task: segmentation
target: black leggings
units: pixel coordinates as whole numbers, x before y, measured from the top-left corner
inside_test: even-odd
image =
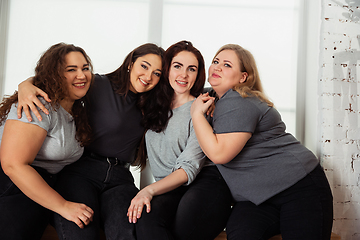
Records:
[[[182,186],[170,192],[154,197],[151,202],[151,213],[146,213],[145,208],[140,218],[136,224],[136,232],[138,240],[147,239],[159,239],[164,240],[168,239],[187,240],[213,240],[224,228],[231,211],[231,194],[226,184],[216,166],[209,166],[203,168],[194,181],[188,186]]]
[[[331,234],[333,219],[333,202],[331,190],[324,172],[319,164],[314,170],[301,180],[289,188],[271,198],[258,206],[250,202],[237,202],[234,206],[226,228],[227,234],[229,240],[245,239],[249,240],[262,239],[268,239],[277,234],[281,233],[284,240],[288,239],[311,240],[329,240]]]

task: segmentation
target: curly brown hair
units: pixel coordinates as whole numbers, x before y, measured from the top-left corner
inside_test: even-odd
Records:
[[[56,111],[60,106],[60,101],[68,96],[68,89],[65,83],[66,79],[64,75],[66,62],[65,58],[68,53],[73,52],[80,52],[84,57],[89,65],[92,76],[91,83],[93,80],[93,67],[90,58],[82,48],[71,44],[59,43],[50,47],[40,58],[35,69],[35,75],[33,78],[33,84],[47,93],[51,101],[51,107]],[[76,126],[76,138],[81,144],[83,146],[87,145],[90,141],[91,137],[91,129],[87,119],[86,106],[83,98],[82,98],[75,101],[71,110]],[[13,104],[18,102],[18,94],[16,90],[13,95],[4,97],[0,105],[0,125],[4,124],[11,107]]]

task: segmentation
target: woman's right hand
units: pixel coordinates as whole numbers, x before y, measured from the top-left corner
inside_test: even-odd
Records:
[[[127,215],[129,219],[129,223],[136,223],[137,221],[141,216],[143,209],[144,206],[146,206],[146,212],[149,213],[151,209],[151,205],[150,203],[153,197],[153,194],[149,191],[147,187],[145,187],[137,193],[137,194],[132,200],[130,206],[129,206]]]
[[[81,228],[83,228],[90,223],[93,219],[94,211],[89,207],[84,204],[67,201],[66,202],[62,211],[57,212],[63,217],[68,220],[73,222]]]
[[[39,120],[40,121],[42,120],[41,116],[38,111],[37,107],[39,107],[45,114],[49,114],[48,110],[45,107],[39,100],[36,96],[42,96],[47,102],[51,102],[51,101],[46,93],[37,87],[32,84],[33,80],[33,77],[31,77],[26,80],[20,83],[18,87],[18,103],[17,112],[18,118],[21,118],[22,113],[22,109],[30,122],[31,120],[32,122],[32,118],[30,114],[30,110],[32,111]]]

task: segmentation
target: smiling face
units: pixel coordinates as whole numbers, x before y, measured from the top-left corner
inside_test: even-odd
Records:
[[[146,92],[154,88],[160,79],[162,66],[162,61],[159,55],[153,54],[147,54],[136,59],[136,60],[130,67],[130,90],[135,93],[141,93]]]
[[[69,95],[64,101],[72,104],[74,101],[84,97],[88,90],[90,86],[92,75],[90,70],[89,65],[82,53],[73,51],[69,53],[65,56],[65,70],[64,75],[66,79],[66,83],[68,90]]]
[[[208,81],[219,96],[220,98],[224,94],[230,89],[237,85],[237,84],[242,83],[246,81],[247,73],[240,71],[240,63],[239,59],[236,54],[233,50],[223,50],[215,57],[209,69],[209,77]]]
[[[194,84],[196,80],[198,72],[198,61],[196,57],[193,53],[186,51],[182,51],[173,57],[170,67],[169,72],[169,82],[171,86],[174,90],[175,94],[185,94],[190,95],[190,91]]]

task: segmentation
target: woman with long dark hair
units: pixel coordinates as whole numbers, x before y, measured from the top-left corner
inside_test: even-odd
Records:
[[[133,224],[129,223],[126,215],[131,199],[137,194],[138,190],[135,185],[129,166],[135,162],[135,154],[144,133],[143,118],[150,122],[159,120],[156,116],[147,111],[146,107],[151,107],[157,99],[152,92],[157,93],[157,88],[162,88],[163,82],[161,78],[163,49],[154,44],[148,43],[136,48],[128,54],[120,67],[112,73],[102,75],[96,74],[93,84],[88,93],[85,103],[88,109],[88,114],[92,132],[91,143],[86,147],[83,155],[80,160],[64,169],[58,179],[56,189],[65,197],[78,202],[83,202],[94,210],[93,221],[82,230],[59,215],[55,215],[55,227],[60,239],[71,239],[98,240],[100,235],[100,228],[103,228],[107,239],[124,239],[128,240],[135,239],[135,230]],[[24,90],[25,99],[33,99],[34,93],[46,96],[44,92],[38,89],[33,90],[33,86],[26,81],[23,86],[18,87],[20,93]],[[21,106],[33,105],[32,100],[28,101],[23,100]]]
[[[145,239],[156,239],[213,240],[224,228],[231,209],[231,196],[228,188],[216,167],[207,160],[198,143],[194,131],[190,114],[190,107],[195,98],[202,93],[205,81],[205,68],[202,54],[189,41],[181,41],[169,47],[164,54],[163,76],[166,81],[165,88],[158,95],[163,97],[158,105],[161,109],[150,109],[157,114],[158,119],[168,118],[168,122],[156,122],[147,125],[148,129],[145,136],[147,154],[151,169],[156,181],[142,189],[132,201],[128,211],[129,221],[135,223],[138,240]],[[146,154],[143,154],[142,162],[146,162]]]

